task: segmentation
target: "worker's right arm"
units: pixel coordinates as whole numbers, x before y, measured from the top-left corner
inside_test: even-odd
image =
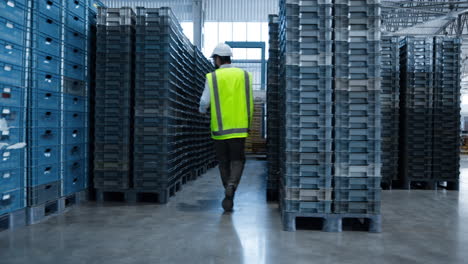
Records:
[[[207,80],[205,83],[205,87],[202,95],[200,99],[199,108],[199,112],[203,114],[205,114],[210,106],[210,90],[209,85]]]

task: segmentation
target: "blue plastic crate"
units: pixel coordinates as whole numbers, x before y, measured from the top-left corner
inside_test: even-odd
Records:
[[[24,87],[25,85],[25,68],[20,66],[4,63],[0,61],[0,77],[1,83],[5,85],[9,85],[19,87]]]
[[[79,64],[75,63],[65,62],[64,75],[67,77],[78,80],[84,81],[86,76],[86,69],[83,64]]]
[[[35,70],[33,70],[32,73],[32,81],[33,85],[31,85],[37,89],[46,90],[54,92],[60,92],[61,88],[61,76],[57,74]]]
[[[60,0],[38,0],[34,2],[35,4],[35,9],[36,13],[39,12],[39,13],[49,17],[57,21],[61,21],[62,9],[62,1]],[[71,0],[66,0],[69,1]]]
[[[25,107],[26,106],[25,99],[25,89],[23,88],[6,85],[0,83],[0,105],[5,106]]]
[[[36,32],[32,34],[32,45],[34,50],[37,50],[58,57],[62,56],[61,55],[61,48],[60,39],[57,39],[57,36],[53,37],[42,33]]]
[[[85,112],[70,111],[66,111],[65,113],[64,111],[64,123],[65,127],[87,127],[86,118],[87,113]]]
[[[32,137],[31,135],[32,141],[30,144],[32,146],[44,146],[59,145],[60,143],[60,129],[58,128],[47,128],[40,127],[36,128],[32,128],[31,131]]]
[[[32,93],[32,101],[31,108],[33,109],[37,109],[60,110],[61,108],[61,93],[44,90],[36,89],[36,87],[34,87],[34,89]]]
[[[80,32],[85,32],[86,30],[86,23],[84,17],[85,16],[80,16],[76,14],[71,13],[67,13],[66,16],[66,27],[72,30],[74,30]]]
[[[11,190],[13,191],[0,192],[0,215],[15,211],[21,209],[25,207],[24,188],[20,188],[22,189]]]
[[[84,17],[85,15],[86,1],[89,1],[87,0],[68,0],[67,3],[67,10],[73,14],[78,16],[79,17]]]
[[[8,131],[4,131],[0,132],[0,142],[2,143],[6,143],[10,145],[22,142],[26,141],[25,140],[25,129],[23,128],[9,128]]]
[[[35,31],[51,36],[55,38],[60,39],[61,33],[61,22],[55,18],[43,15],[38,15],[40,16],[36,16],[33,25]]]
[[[5,63],[12,64],[20,66],[24,66],[25,60],[25,49],[22,45],[12,44],[6,41],[4,41],[0,39],[0,61],[4,62]]]
[[[32,66],[34,69],[46,72],[49,72],[58,75],[60,75],[61,63],[61,58],[53,55],[36,51],[34,51],[32,57],[33,61]]]
[[[68,95],[64,94],[64,109],[67,111],[71,111],[86,112],[86,105],[87,97],[80,96],[74,95]]]
[[[87,144],[70,144],[66,145],[62,145],[63,150],[65,155],[65,161],[75,161],[83,159],[85,159],[86,149]]]
[[[25,44],[26,28],[24,24],[19,24],[8,20],[2,17],[0,17],[0,35],[3,40],[6,41],[22,46],[26,45]]]
[[[23,2],[19,1],[1,1],[0,4],[1,16],[6,19],[13,22],[21,25],[25,25],[26,24],[26,20],[27,8]]]
[[[60,163],[54,163],[50,164],[46,164],[38,166],[32,167],[30,168],[31,172],[31,178],[29,181],[29,187],[33,187],[58,181],[61,179],[61,172]]]
[[[43,165],[59,163],[60,161],[60,154],[61,156],[60,149],[60,145],[48,145],[50,146],[45,146],[35,147],[31,148],[31,158],[32,166],[35,167],[41,166]]]
[[[10,150],[2,149],[0,152],[1,156],[0,169],[2,170],[14,168],[18,168],[20,166],[24,166],[24,149],[18,149]]]
[[[64,171],[63,181],[64,185],[64,195],[67,195],[84,190],[86,186],[86,164],[87,166],[86,160],[82,159],[83,160],[79,160],[67,162],[63,163]]]
[[[65,41],[66,45],[71,45],[75,47],[77,47],[81,49],[87,45],[86,35],[84,35],[84,31],[80,31],[69,29],[65,29]]]
[[[64,130],[65,144],[69,145],[70,144],[80,144],[87,143],[87,132],[88,128],[84,127],[76,127],[74,128],[64,128]]]
[[[15,128],[24,127],[25,123],[24,122],[24,117],[25,111],[24,113],[25,108],[23,107],[4,106],[0,106],[0,118],[4,118],[6,120],[8,127],[13,128]]]
[[[68,46],[65,46],[65,61],[68,61],[74,64],[83,65],[85,65],[85,60],[87,56],[86,52],[83,50],[79,48],[70,45],[66,45]]]
[[[49,127],[54,128],[60,127],[60,112],[59,110],[55,110],[39,108],[35,108],[31,110],[32,114],[31,126],[34,127],[38,127],[45,128]]]
[[[0,171],[0,193],[2,192],[9,191],[21,188],[24,188],[24,168],[18,167],[10,169]]]

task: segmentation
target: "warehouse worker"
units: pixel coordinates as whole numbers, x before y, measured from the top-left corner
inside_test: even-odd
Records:
[[[199,112],[206,113],[207,109],[211,107],[211,133],[213,138],[221,176],[221,179],[225,189],[225,197],[221,205],[225,211],[232,211],[233,205],[234,195],[241,178],[244,169],[245,157],[244,149],[245,145],[245,140],[248,135],[253,115],[254,106],[253,101],[252,78],[251,74],[239,68],[235,68],[231,64],[232,50],[227,44],[219,43],[214,50],[211,57],[213,58],[216,70],[206,75],[206,82],[204,91],[200,101],[200,105]]]

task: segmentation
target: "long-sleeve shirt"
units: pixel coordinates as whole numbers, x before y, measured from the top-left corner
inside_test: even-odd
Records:
[[[199,108],[199,112],[205,114],[210,106],[211,95],[210,94],[210,88],[208,82],[208,80],[206,80],[205,83],[205,87],[202,95],[200,99]],[[221,65],[220,68],[231,68],[233,67],[232,64],[223,64],[225,65]]]

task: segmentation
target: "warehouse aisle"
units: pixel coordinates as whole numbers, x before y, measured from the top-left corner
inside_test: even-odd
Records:
[[[0,232],[0,263],[97,263],[101,264],[154,263],[172,264],[177,263],[224,263],[274,264],[279,263],[426,263],[465,263],[468,258],[468,180],[468,161],[463,161],[463,192],[403,191],[385,191],[383,197],[383,234],[351,231],[340,233],[326,233],[319,231],[300,231],[293,233],[281,231],[281,223],[276,204],[266,204],[264,197],[264,162],[251,160],[247,163],[245,175],[237,197],[236,210],[233,214],[224,215],[220,206],[222,195],[217,169],[213,169],[196,181],[190,183],[166,205],[125,205],[118,203],[100,205],[90,202],[82,205],[60,216],[52,218],[44,223],[10,232]]]

